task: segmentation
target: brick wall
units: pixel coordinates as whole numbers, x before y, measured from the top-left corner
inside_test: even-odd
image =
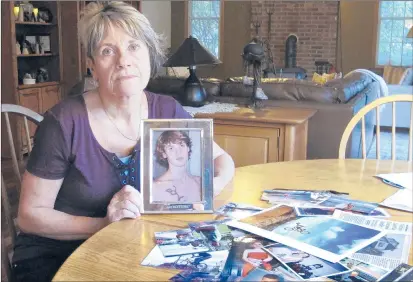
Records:
[[[326,60],[336,66],[336,45],[337,29],[338,1],[276,1],[251,1],[251,21],[261,21],[261,26],[259,30],[259,35],[265,40],[268,36],[268,14],[265,12],[273,8],[275,9],[271,22],[271,27],[270,44],[276,67],[284,67],[284,59],[285,41],[290,34],[296,34],[299,40],[297,48],[297,66],[305,68],[309,77],[315,70],[315,61],[320,60]],[[255,36],[255,29],[251,24],[251,36]]]

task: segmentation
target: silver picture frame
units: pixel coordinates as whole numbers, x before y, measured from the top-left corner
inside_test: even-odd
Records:
[[[141,122],[141,165],[140,170],[141,192],[143,200],[143,214],[176,213],[213,213],[213,179],[214,175],[213,166],[213,119],[148,119]]]

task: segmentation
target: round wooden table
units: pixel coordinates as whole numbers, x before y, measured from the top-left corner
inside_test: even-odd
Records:
[[[335,190],[350,193],[350,198],[376,202],[380,202],[397,190],[372,176],[380,173],[401,172],[412,172],[412,164],[404,161],[351,160],[318,160],[283,162],[237,168],[234,179],[215,200],[215,208],[220,206],[229,201],[252,204],[263,207],[270,207],[267,203],[259,200],[262,190],[278,188],[328,190]],[[55,276],[53,281],[165,281],[181,271],[177,270],[145,267],[139,265],[155,245],[154,240],[154,232],[171,230],[184,228],[190,222],[214,219],[214,215],[208,214],[186,214],[184,215],[145,215],[136,220],[124,220],[111,224],[97,233],[80,246],[65,262]],[[412,213],[387,209],[392,216],[391,220],[412,222]],[[412,252],[409,258],[409,265],[413,262]]]

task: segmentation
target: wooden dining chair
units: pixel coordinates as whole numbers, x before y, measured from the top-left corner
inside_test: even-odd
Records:
[[[21,181],[21,174],[20,169],[22,165],[17,156],[20,152],[16,154],[16,146],[12,128],[12,123],[10,121],[10,115],[16,115],[16,119],[17,123],[13,124],[19,128],[20,128],[19,118],[22,120],[23,130],[22,134],[27,143],[28,154],[30,154],[32,147],[29,125],[29,121],[37,125],[43,120],[43,116],[27,108],[18,105],[6,104],[1,104],[1,111],[4,117],[6,127],[7,137],[11,159],[12,173],[5,173],[7,168],[6,161],[2,159],[1,184],[1,203],[4,214],[2,215],[5,219],[7,227],[8,236],[2,232],[2,269],[11,277],[12,274],[10,266],[9,254],[9,250],[12,250],[17,236],[17,230],[15,222],[15,217],[17,216],[16,207],[12,207],[9,195],[10,193],[19,198]],[[12,184],[7,190],[5,178],[4,177],[6,174]],[[16,191],[9,191],[13,185]]]
[[[376,153],[377,159],[380,159],[380,106],[384,104],[391,103],[392,105],[392,141],[391,150],[392,160],[396,160],[396,102],[411,102],[410,113],[410,127],[409,131],[408,154],[408,161],[412,162],[413,140],[413,95],[394,95],[380,98],[372,102],[364,107],[351,119],[342,136],[339,148],[339,159],[345,159],[347,143],[351,133],[361,119],[361,128],[362,150],[362,158],[365,159],[367,154],[366,147],[365,117],[367,113],[376,108]]]

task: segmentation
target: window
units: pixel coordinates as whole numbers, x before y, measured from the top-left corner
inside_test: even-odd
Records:
[[[221,4],[219,0],[213,1],[189,1],[188,6],[189,26],[188,30],[190,35],[198,39],[199,42],[214,55],[219,59],[220,53],[220,26]]]
[[[406,38],[410,28],[413,26],[413,1],[381,1],[379,11],[379,29],[377,45],[377,50],[376,63],[380,65],[407,66],[412,66],[413,56],[413,38]]]

